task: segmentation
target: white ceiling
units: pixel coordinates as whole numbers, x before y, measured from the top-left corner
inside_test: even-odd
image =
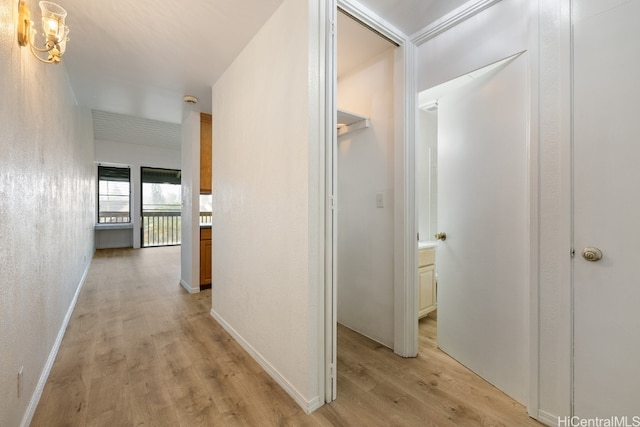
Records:
[[[67,22],[70,28],[70,39],[63,61],[79,104],[92,109],[173,123],[180,123],[184,95],[189,94],[199,97],[198,108],[204,112],[211,112],[211,87],[254,35],[284,0],[111,0],[107,1],[87,0],[57,0],[68,12]],[[407,34],[411,34],[465,2],[461,0],[361,0],[362,4],[387,20]],[[30,0],[32,19],[37,22],[40,13],[35,0]]]
[[[68,12],[67,22],[70,29],[70,40],[63,60],[79,103],[90,108],[175,123],[181,122],[182,97],[188,93],[199,98],[199,106],[203,112],[211,112],[211,86],[280,4],[283,0],[134,0],[89,1],[85,0],[57,0]],[[37,7],[32,7],[32,13],[37,13]]]
[[[385,50],[396,46],[380,36],[346,15],[338,12],[337,17],[337,75],[338,79],[347,73],[355,69],[381,53]]]
[[[470,0],[361,0],[360,2],[376,14],[395,26],[409,36],[413,34],[469,1]]]

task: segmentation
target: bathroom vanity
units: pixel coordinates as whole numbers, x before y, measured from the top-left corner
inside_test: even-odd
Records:
[[[419,318],[423,317],[435,310],[437,301],[436,294],[435,260],[436,244],[432,242],[420,242],[419,246],[418,267],[419,305],[418,310]]]

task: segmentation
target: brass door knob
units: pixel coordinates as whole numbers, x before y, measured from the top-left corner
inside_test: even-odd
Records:
[[[597,248],[593,247],[587,247],[582,250],[582,255],[587,261],[594,262],[599,261],[603,256],[602,252]]]
[[[445,232],[441,232],[436,234],[435,235],[435,239],[438,240],[445,241],[447,236]]]

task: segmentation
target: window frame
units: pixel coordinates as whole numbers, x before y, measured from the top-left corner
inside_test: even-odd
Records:
[[[131,224],[133,219],[132,212],[133,212],[132,205],[132,193],[131,170],[131,166],[117,165],[97,164],[96,197],[96,224],[100,225],[113,224]],[[127,221],[102,221],[102,219],[108,217],[101,216],[101,197],[100,184],[102,181],[123,182],[128,182],[127,204],[128,208],[127,215]],[[103,179],[103,170],[110,170],[114,175],[118,172],[125,176],[124,170],[126,170],[127,180],[119,179]],[[122,194],[123,198],[126,195]],[[119,169],[122,171],[115,171]]]

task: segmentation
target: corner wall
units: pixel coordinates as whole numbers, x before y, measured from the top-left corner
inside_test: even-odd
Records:
[[[213,254],[212,315],[306,411],[312,411],[324,403],[320,374],[321,312],[324,308],[320,296],[324,233],[318,229],[323,207],[317,203],[324,198],[319,166],[324,148],[317,129],[324,129],[319,113],[324,97],[317,63],[323,54],[318,38],[323,0],[285,0],[213,87]]]
[[[181,275],[180,284],[190,293],[198,293],[200,289],[199,275],[200,261],[200,237],[199,214],[200,176],[200,113],[192,107],[183,106],[181,149],[182,163],[181,172],[182,205],[181,212],[182,229],[181,238]]]
[[[20,48],[16,41],[17,1],[0,4],[0,134],[0,271],[0,384],[0,426],[28,425],[36,406],[76,297],[93,254],[93,227],[95,220],[95,177],[92,121],[90,111],[78,107],[67,78],[64,63],[58,66],[39,63],[26,48]],[[23,367],[22,394],[17,398],[17,373]]]

